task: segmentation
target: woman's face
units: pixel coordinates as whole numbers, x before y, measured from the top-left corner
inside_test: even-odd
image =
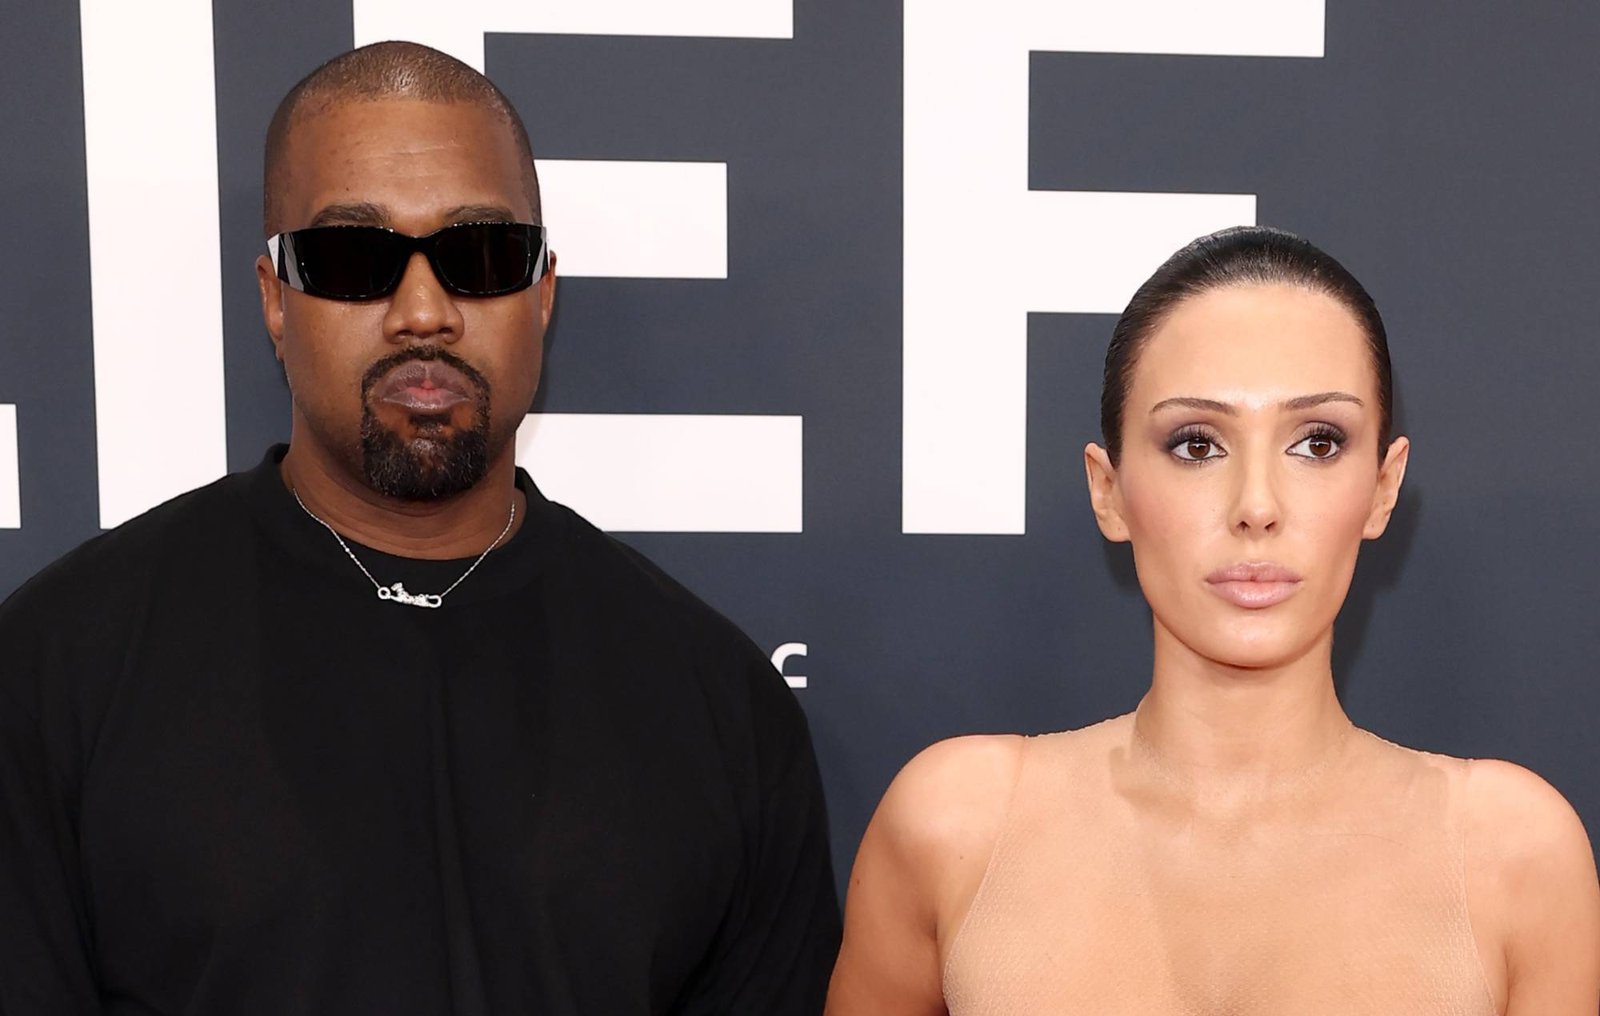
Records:
[[[1140,583],[1158,626],[1201,657],[1231,666],[1257,668],[1291,663],[1323,642],[1345,597],[1361,541],[1382,534],[1403,478],[1408,442],[1397,438],[1381,456],[1378,386],[1366,339],[1355,317],[1333,297],[1289,285],[1259,284],[1220,288],[1182,301],[1169,312],[1140,350],[1124,410],[1121,458],[1114,470],[1104,450],[1094,444],[1085,449],[1092,499],[1102,531],[1109,539],[1131,541]]]

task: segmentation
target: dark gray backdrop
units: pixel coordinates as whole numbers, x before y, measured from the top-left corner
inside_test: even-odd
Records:
[[[574,412],[774,413],[805,416],[804,532],[790,535],[642,534],[626,536],[766,645],[806,641],[809,687],[797,692],[810,716],[828,790],[841,880],[872,807],[898,765],[929,741],[966,731],[1067,729],[1132,707],[1148,678],[1148,623],[1124,549],[1102,545],[1083,498],[1079,448],[1095,435],[1099,368],[1111,317],[1035,314],[1029,319],[1027,536],[914,536],[901,534],[901,7],[878,0],[796,0],[792,41],[490,35],[486,69],[522,109],[540,157],[727,161],[730,278],[710,281],[564,279],[540,408]],[[1594,736],[1600,583],[1595,570],[1600,447],[1591,431],[1600,358],[1595,339],[1600,194],[1594,114],[1600,87],[1600,8],[1572,3],[1328,1],[1323,60],[1043,54],[1031,57],[1031,186],[1041,189],[1256,192],[1259,220],[1303,232],[1343,259],[1376,295],[1391,332],[1403,430],[1416,442],[1407,486],[1390,533],[1363,558],[1335,651],[1340,687],[1354,720],[1395,741],[1457,755],[1509,757],[1542,772],[1600,829],[1600,749]],[[0,402],[18,405],[22,529],[0,531],[0,594],[98,529],[82,84],[76,4],[7,5],[0,17],[0,210]],[[276,98],[313,65],[351,45],[352,17],[335,3],[216,0],[214,18],[229,467],[246,468],[287,431],[287,397],[259,321],[251,263],[259,245],[260,140]],[[160,60],[160,25],[128,43]],[[124,269],[161,280],[131,249]],[[150,322],[150,356],[161,356],[161,322]]]

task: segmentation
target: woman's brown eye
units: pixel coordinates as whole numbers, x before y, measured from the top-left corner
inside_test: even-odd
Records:
[[[1340,454],[1343,440],[1340,436],[1333,434],[1312,434],[1295,443],[1289,450],[1289,454],[1301,457],[1322,460],[1332,460]]]
[[[1175,458],[1186,463],[1198,463],[1217,459],[1227,455],[1215,439],[1203,433],[1197,432],[1179,432],[1171,437],[1167,446],[1170,454]]]

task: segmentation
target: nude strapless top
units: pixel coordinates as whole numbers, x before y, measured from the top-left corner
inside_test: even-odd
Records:
[[[943,991],[953,1016],[1497,1016],[1470,926],[1464,870],[1463,805],[1471,763],[1412,751],[1354,729],[1323,762],[1295,773],[1198,782],[1162,762],[1124,716],[1086,729],[1026,739],[1017,783],[987,871],[946,959]]]

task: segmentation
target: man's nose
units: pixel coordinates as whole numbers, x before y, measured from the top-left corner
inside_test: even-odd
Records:
[[[464,322],[454,296],[444,289],[423,253],[415,252],[411,256],[399,285],[390,298],[390,305],[384,321],[385,337],[392,342],[431,340],[449,343],[460,339]]]

